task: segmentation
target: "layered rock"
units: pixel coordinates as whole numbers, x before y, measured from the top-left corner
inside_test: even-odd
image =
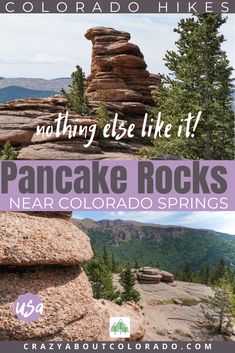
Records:
[[[40,216],[32,215],[21,213],[13,213],[7,212],[0,214],[0,232],[1,236],[0,259],[0,264],[5,265],[31,265],[57,264],[70,265],[84,262],[89,260],[93,255],[90,245],[90,240],[86,235],[69,221],[65,219],[50,217],[45,220]]]
[[[115,159],[135,159],[134,154],[139,151],[140,145],[135,143],[128,144],[127,141],[100,141],[98,138],[98,129],[93,142],[89,148],[84,147],[90,137],[90,133],[79,135],[77,134],[74,138],[68,139],[68,134],[56,136],[55,132],[55,121],[59,113],[64,113],[67,111],[66,100],[59,95],[47,98],[32,98],[17,100],[4,104],[0,104],[0,148],[4,145],[6,141],[10,141],[18,153],[18,159],[26,160],[30,159],[39,160],[86,160]],[[69,110],[69,115],[68,124],[82,128],[97,124],[98,120],[95,112],[91,110],[90,115],[83,116]],[[48,136],[41,137],[36,134],[36,130],[37,126],[54,127],[54,132]]]
[[[129,42],[131,37],[129,33],[116,30],[112,28],[100,27],[96,27],[88,30],[85,35],[87,39],[92,41],[92,54],[91,73],[87,80],[87,90],[89,99],[93,104],[98,103],[100,99],[104,100],[110,110],[126,118],[129,123],[140,120],[141,126],[143,118],[148,106],[154,105],[154,100],[156,92],[156,87],[159,81],[159,76],[150,74],[146,69],[147,67],[144,57],[138,46]]]
[[[137,272],[137,278],[138,282],[148,284],[157,284],[161,282],[170,283],[174,281],[174,277],[171,273],[161,270],[157,268],[147,267],[142,267],[144,268],[140,268]]]
[[[103,153],[101,148],[95,140],[87,150],[84,145],[89,136],[84,134],[80,136],[76,135],[73,139],[69,139],[67,134],[55,137],[55,119],[57,119],[59,113],[65,113],[67,109],[66,105],[68,101],[59,95],[55,96],[46,98],[31,98],[13,101],[5,104],[0,105],[0,146],[3,146],[7,140],[19,150],[18,159],[83,159],[80,157],[84,156],[84,159],[89,159],[88,154],[94,155]],[[75,126],[89,126],[98,122],[95,116],[82,116],[73,112],[69,112],[68,124]],[[54,127],[54,132],[48,136],[37,135],[36,130],[37,126]]]
[[[65,159],[69,160],[96,159],[137,159],[136,154],[143,146],[139,138],[145,112],[149,106],[153,105],[156,92],[156,87],[159,81],[159,76],[151,74],[146,70],[147,66],[143,55],[138,46],[129,42],[131,34],[110,28],[96,27],[87,31],[85,37],[93,42],[92,53],[91,73],[87,80],[87,94],[89,101],[90,113],[85,115],[78,114],[69,109],[66,99],[60,94],[46,98],[36,98],[20,99],[0,105],[0,148],[8,139],[18,152],[18,159]],[[111,124],[114,113],[118,113],[120,119],[126,126],[132,123],[136,124],[134,134],[136,138],[128,139],[125,135],[121,141],[101,139],[98,123],[97,109],[101,100],[105,101],[108,110],[111,114],[110,120]],[[47,136],[37,136],[36,131],[37,126],[44,126],[50,130],[49,126],[55,128],[55,121],[60,113],[64,113],[69,110],[69,117],[68,124],[79,127],[89,126],[95,123],[98,127],[93,142],[88,149],[84,147],[91,134],[76,134],[73,138],[69,139],[67,134],[56,136],[55,129]]]
[[[70,222],[70,213],[62,212],[60,218],[60,213],[18,213],[0,212],[0,309],[1,313],[0,328],[0,340],[21,340],[32,339],[43,340],[47,339],[56,340],[89,340],[108,339],[108,325],[107,306],[111,306],[113,315],[119,316],[120,310],[132,317],[133,322],[143,322],[143,315],[130,303],[128,310],[113,303],[102,305],[92,297],[92,289],[85,273],[80,265],[91,258],[93,254],[88,237]],[[44,310],[39,320],[28,323],[18,320],[13,311],[13,305],[18,296],[27,293],[33,293],[38,295],[44,303]],[[141,329],[137,324],[133,334],[140,339],[143,335],[143,324]]]

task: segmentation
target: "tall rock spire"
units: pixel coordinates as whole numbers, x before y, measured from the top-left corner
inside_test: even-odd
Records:
[[[96,27],[88,30],[85,35],[87,39],[92,41],[92,52],[91,73],[87,80],[87,92],[89,100],[94,103],[103,99],[110,110],[126,116],[124,117],[131,123],[135,118],[139,118],[143,119],[143,116],[146,111],[146,106],[150,106],[154,105],[154,96],[156,87],[159,81],[159,76],[150,74],[146,69],[147,67],[144,57],[138,46],[129,42],[130,38],[130,34],[126,32],[116,30],[112,28],[100,27]]]

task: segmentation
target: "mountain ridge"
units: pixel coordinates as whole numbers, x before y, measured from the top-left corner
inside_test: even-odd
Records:
[[[110,225],[113,221],[114,224],[123,225],[121,224],[125,225],[132,224],[138,227],[150,227],[166,229],[179,228],[187,230],[204,231],[202,232],[214,233],[218,235],[223,236],[231,237],[235,239],[235,234],[232,234],[216,231],[212,229],[208,228],[197,228],[186,226],[170,224],[165,225],[163,224],[145,222],[130,220],[114,219],[116,220],[102,219],[97,221],[93,220],[90,218],[79,219],[77,218],[73,218],[73,220],[77,221],[81,221],[82,225],[83,224],[87,222],[92,224],[101,225],[109,223]]]
[[[124,261],[129,261],[133,263],[137,258],[140,265],[149,266],[154,266],[159,261],[163,267],[174,273],[182,270],[185,262],[189,262],[194,270],[199,270],[205,263],[209,263],[214,266],[222,259],[228,264],[235,264],[235,236],[206,229],[199,229],[180,226],[165,226],[154,224],[149,224],[133,221],[111,220],[102,220],[97,222],[89,219],[85,219],[81,220],[72,218],[73,223],[89,235],[92,243],[93,249],[98,255],[102,253],[104,245],[118,258]]]
[[[49,90],[40,90],[30,89],[18,86],[9,86],[4,88],[0,88],[0,103],[4,103],[17,99],[32,98],[44,98],[58,93],[57,91]]]
[[[6,88],[12,86],[17,86],[29,89],[40,90],[44,90],[61,91],[62,88],[67,89],[69,84],[71,83],[71,78],[57,78],[51,79],[33,78],[21,77],[17,77],[15,78],[2,78],[0,81],[0,89],[2,88]]]

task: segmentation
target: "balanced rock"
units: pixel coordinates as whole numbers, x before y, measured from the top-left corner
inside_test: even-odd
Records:
[[[84,37],[92,41],[92,50],[91,73],[86,81],[89,104],[89,114],[81,114],[74,112],[63,95],[59,94],[45,98],[33,98],[19,99],[9,102],[0,105],[0,148],[9,140],[18,154],[17,158],[24,160],[86,160],[119,159],[138,159],[137,153],[143,146],[139,138],[141,131],[144,116],[148,108],[155,105],[156,88],[159,82],[159,76],[147,72],[147,66],[140,48],[135,44],[129,42],[131,35],[126,32],[104,27],[96,27],[88,30]],[[130,141],[126,135],[121,141],[116,141],[111,136],[106,144],[101,137],[97,111],[100,101],[105,101],[110,117],[110,124],[112,125],[114,114],[118,114],[120,121],[127,126],[135,123],[134,138]],[[56,121],[59,113],[65,114],[68,110],[69,116],[67,123],[78,129],[79,133],[75,133],[70,140],[67,133],[56,134]],[[87,143],[91,135],[91,130],[87,129],[93,124],[97,126],[94,135],[94,139],[88,148],[84,147]],[[43,128],[51,133],[42,135],[36,133],[37,127]],[[134,144],[138,145],[137,148],[129,148]],[[120,143],[125,143],[125,151]]]
[[[138,272],[137,275],[137,280],[142,283],[160,283],[160,282],[162,278],[163,277],[159,274],[146,274],[142,272]]]
[[[141,268],[140,267],[139,272],[145,273],[143,274],[154,275],[158,275],[160,273],[160,269],[151,267],[146,267],[148,266]]]
[[[44,212],[20,213],[0,212],[0,310],[1,314],[0,327],[0,340],[26,340],[30,339],[43,340],[89,340],[108,339],[107,311],[105,306],[110,305],[114,316],[119,316],[124,307],[111,303],[101,307],[99,302],[93,299],[91,286],[81,264],[91,258],[93,254],[88,237],[70,222],[71,212],[61,212],[61,218],[59,212]],[[37,294],[43,302],[43,312],[38,320],[28,323],[18,319],[13,310],[14,303],[18,297],[27,293]],[[128,314],[135,322],[143,322],[143,316],[140,310],[130,304]],[[143,331],[136,323],[133,327],[133,335],[142,339]]]
[[[159,269],[158,268],[146,267],[142,267],[144,268],[140,268],[137,272],[137,279],[140,283],[144,283],[148,284],[157,283],[163,282],[170,283],[174,282],[174,278],[173,274],[170,273]]]
[[[131,36],[129,33],[105,27],[96,27],[88,30],[85,35],[87,39],[92,41],[92,54],[91,73],[87,80],[87,90],[89,100],[94,103],[102,99],[106,102],[108,107],[116,113],[124,114],[128,122],[132,122],[134,118],[143,119],[144,114],[147,110],[146,105],[154,105],[154,97],[156,93],[156,87],[159,82],[159,76],[150,74],[146,69],[147,65],[143,55],[138,46],[129,42]],[[112,102],[114,105],[112,109]]]

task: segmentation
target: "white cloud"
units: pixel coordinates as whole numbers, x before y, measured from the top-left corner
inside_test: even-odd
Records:
[[[22,64],[26,65],[31,64],[41,64],[48,65],[61,63],[62,64],[69,64],[71,63],[76,64],[76,59],[71,59],[64,57],[54,57],[50,55],[42,53],[40,53],[32,57],[20,57],[22,56],[5,58],[0,57],[0,63],[9,64]]]
[[[107,26],[130,32],[132,35],[132,42],[138,44],[143,52],[150,71],[157,73],[167,71],[162,60],[167,49],[173,49],[177,34],[173,30],[182,15],[171,14],[163,15],[129,15],[97,15],[82,15],[76,14],[72,15],[66,14],[62,15],[31,15],[0,15],[0,31],[3,35],[1,39],[1,61],[2,65],[0,75],[3,76],[18,76],[35,77],[35,75],[45,78],[51,78],[60,76],[69,76],[73,70],[76,64],[80,64],[88,74],[90,69],[91,51],[91,43],[84,38],[84,34],[88,28],[95,26]],[[222,31],[228,40],[224,45],[233,66],[235,66],[234,49],[235,38],[234,23],[234,19],[235,15],[229,15],[228,21],[223,27]],[[11,58],[20,59],[12,65]],[[26,65],[23,64],[21,59],[25,59]],[[41,57],[41,60],[35,60]],[[53,60],[54,65],[51,65]]]

